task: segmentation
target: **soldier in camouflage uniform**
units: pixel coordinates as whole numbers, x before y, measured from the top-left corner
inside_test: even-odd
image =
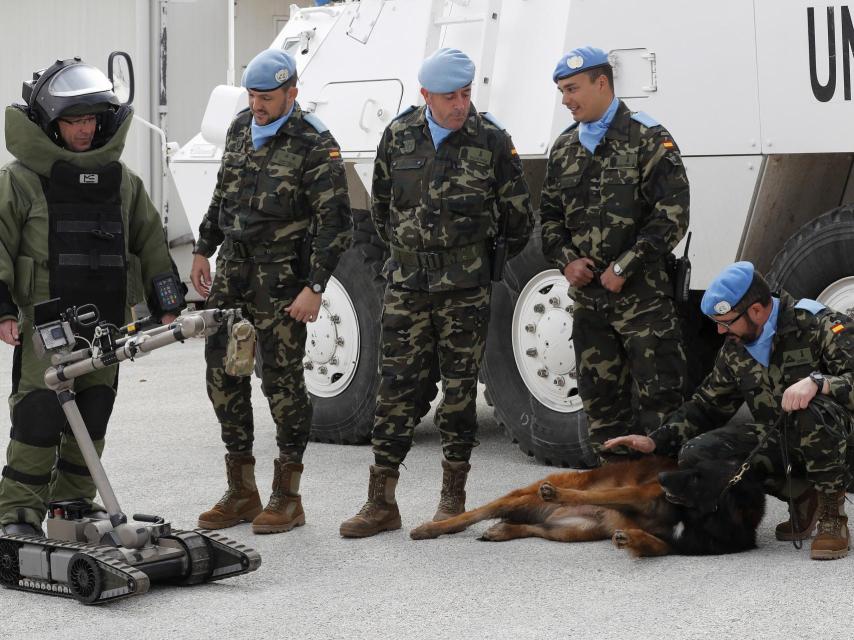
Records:
[[[382,366],[373,437],[374,465],[370,467],[369,499],[357,515],[341,524],[340,533],[346,537],[363,537],[402,527],[394,492],[401,465],[411,445],[415,423],[418,381],[430,373],[433,351],[437,349],[444,396],[435,417],[443,445],[443,483],[436,521],[464,511],[466,481],[472,447],[476,446],[476,387],[489,319],[491,251],[500,227],[504,227],[509,256],[520,252],[530,236],[531,215],[528,191],[518,156],[506,131],[488,114],[477,114],[470,97],[475,66],[463,52],[442,48],[425,61],[418,76],[427,105],[405,111],[387,127],[377,150],[372,191],[372,215],[378,234],[389,247],[390,257],[385,268],[388,278],[382,321]]]
[[[679,466],[689,467],[704,459],[744,461],[754,452],[749,464],[765,477],[767,491],[773,495],[795,497],[795,510],[788,521],[777,526],[776,535],[779,540],[808,539],[818,521],[818,534],[812,543],[811,558],[827,560],[846,556],[848,548],[847,518],[843,509],[848,468],[846,462],[854,408],[854,325],[848,316],[831,311],[813,300],[803,299],[797,302],[784,292],[772,297],[767,284],[748,261],[726,267],[705,293],[701,309],[718,324],[718,331],[727,337],[711,373],[694,394],[649,437],[630,436],[609,441],[606,446],[627,445],[644,452],[679,455]],[[723,426],[745,401],[755,422]],[[791,491],[785,484],[786,459],[791,461],[794,476]]]
[[[228,338],[226,326],[206,342],[207,389],[219,422],[226,449],[227,492],[213,508],[199,516],[199,526],[212,530],[251,520],[254,533],[284,532],[306,522],[298,491],[312,414],[302,368],[307,323],[316,320],[325,286],[350,238],[350,208],[341,153],[334,138],[316,117],[302,111],[297,102],[295,61],[284,51],[268,50],[253,58],[243,75],[243,85],[248,89],[250,109],[238,114],[230,126],[213,199],[200,228],[191,275],[194,286],[207,300],[207,308],[240,307],[256,328],[260,349],[262,386],[277,429],[279,456],[274,462],[273,491],[263,512],[255,482],[252,449],[254,436],[250,376],[230,376],[223,367]],[[220,245],[216,271],[212,285],[208,259]]]
[[[630,112],[627,106],[614,96],[612,71],[604,50],[587,47],[571,51],[560,59],[552,76],[576,122],[557,138],[551,151],[541,201],[543,255],[566,275],[574,302],[573,331],[580,394],[587,414],[589,435],[597,453],[606,439],[629,433],[648,433],[682,402],[686,364],[666,259],[687,230],[689,219],[689,185],[679,152],[669,133],[648,115]]]

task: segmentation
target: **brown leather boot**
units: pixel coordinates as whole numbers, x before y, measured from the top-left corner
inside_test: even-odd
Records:
[[[443,468],[443,479],[438,509],[433,517],[433,521],[439,521],[444,520],[464,512],[466,499],[465,486],[471,466],[468,462],[458,461],[449,461],[443,459],[441,464]]]
[[[206,529],[220,529],[230,527],[242,522],[250,522],[261,512],[262,506],[255,481],[254,472],[255,458],[250,454],[233,454],[227,453],[225,458],[228,487],[224,494],[213,508],[201,514],[198,520],[198,527]]]
[[[805,540],[812,536],[819,516],[818,503],[818,492],[811,487],[793,501],[798,527],[798,531],[793,531],[794,527],[791,514],[789,520],[777,525],[775,531],[776,539],[782,541]]]
[[[819,510],[818,531],[812,543],[810,557],[817,560],[829,560],[842,558],[847,556],[849,547],[849,533],[847,525],[847,518],[844,508],[845,490],[832,493],[818,493]]]
[[[370,472],[368,499],[357,515],[343,522],[339,529],[341,537],[356,538],[369,537],[383,531],[401,529],[401,520],[399,510],[395,498],[395,490],[399,477],[399,471],[388,467],[371,465]]]
[[[252,531],[257,534],[265,534],[289,531],[297,526],[305,525],[305,517],[299,493],[300,478],[304,467],[300,464],[276,459],[274,463],[274,474],[270,499],[268,504],[261,514],[252,521]]]

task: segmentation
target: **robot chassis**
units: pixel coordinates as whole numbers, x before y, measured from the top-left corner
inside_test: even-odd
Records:
[[[132,360],[158,348],[196,336],[209,335],[221,325],[239,319],[239,311],[215,309],[186,313],[167,325],[140,331],[145,321],[120,328],[98,320],[98,311],[92,304],[58,313],[58,299],[36,306],[34,341],[38,353],[51,354],[51,366],[45,373],[46,384],[56,393],[107,511],[94,513],[85,500],[66,500],[49,504],[46,536],[0,534],[0,584],[9,588],[64,597],[72,597],[85,604],[97,604],[146,593],[152,582],[191,585],[235,576],[257,570],[262,559],[255,550],[214,532],[201,529],[187,531],[175,529],[161,517],[135,513],[131,524],[120,507],[76,403],[72,388],[74,379],[125,360]],[[91,347],[74,350],[77,339],[72,328],[95,327]]]

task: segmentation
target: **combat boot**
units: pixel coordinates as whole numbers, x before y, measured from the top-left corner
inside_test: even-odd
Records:
[[[250,522],[263,510],[255,481],[254,471],[255,459],[251,454],[235,454],[227,453],[225,459],[228,487],[225,493],[213,508],[201,514],[198,521],[198,527],[206,529],[220,529],[230,527],[242,522]]]
[[[402,525],[399,510],[395,498],[395,490],[399,477],[399,471],[389,467],[371,465],[370,472],[368,499],[357,515],[343,522],[339,529],[341,537],[355,538],[370,537],[380,532],[400,529]]]
[[[819,512],[818,529],[817,534],[812,543],[810,557],[817,560],[825,560],[838,559],[847,556],[849,547],[849,533],[847,525],[847,516],[844,509],[845,492],[843,490],[833,493],[818,493]]]
[[[274,462],[274,474],[270,499],[268,504],[261,514],[252,521],[252,531],[257,534],[264,534],[286,532],[297,526],[305,525],[305,517],[299,493],[300,478],[304,467],[300,463],[286,462],[276,458]]]
[[[776,539],[782,541],[804,540],[811,537],[815,529],[819,514],[818,505],[818,492],[811,487],[793,501],[798,526],[798,530],[794,532],[794,526],[791,515],[787,521],[777,525],[775,531]]]
[[[468,473],[471,467],[468,462],[460,461],[450,461],[442,459],[443,476],[441,493],[438,509],[433,517],[433,521],[441,521],[465,512],[465,502],[466,498],[465,487]]]

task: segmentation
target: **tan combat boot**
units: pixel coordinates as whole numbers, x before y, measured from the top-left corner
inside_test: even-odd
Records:
[[[843,490],[833,493],[818,493],[819,511],[818,529],[817,534],[812,543],[810,555],[812,559],[821,560],[839,559],[847,556],[849,547],[849,533],[847,525],[847,518],[844,508],[845,492]]]
[[[343,522],[340,527],[340,533],[341,537],[355,538],[370,537],[380,532],[400,529],[402,525],[399,510],[395,498],[395,490],[399,476],[399,471],[388,467],[371,465],[370,472],[368,499],[357,515]]]
[[[261,514],[252,521],[252,531],[257,534],[265,534],[289,531],[297,526],[305,525],[305,517],[299,493],[300,478],[304,468],[302,464],[283,461],[277,458],[274,462],[274,474],[270,499],[268,504]]]
[[[798,527],[798,531],[793,531],[794,527],[791,516],[787,521],[777,525],[775,531],[776,539],[782,541],[804,540],[811,537],[815,529],[819,514],[818,505],[818,492],[811,487],[793,501]]]
[[[255,481],[254,472],[255,458],[250,454],[229,454],[225,456],[228,489],[212,509],[201,514],[198,521],[198,527],[206,529],[220,529],[230,527],[242,522],[250,522],[261,512],[262,506]]]
[[[443,479],[438,509],[433,517],[433,521],[439,521],[444,520],[464,512],[466,496],[465,487],[468,473],[471,467],[468,462],[460,461],[455,462],[442,459]]]

